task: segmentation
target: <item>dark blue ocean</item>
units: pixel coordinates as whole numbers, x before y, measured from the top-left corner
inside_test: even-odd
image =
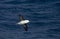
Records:
[[[0,0],[0,39],[60,39],[60,0]],[[25,29],[21,26],[24,26],[22,25],[15,24],[20,21],[19,16],[19,14],[23,15],[25,19],[31,20],[30,21],[30,23],[28,23],[28,31],[27,32],[23,30]]]

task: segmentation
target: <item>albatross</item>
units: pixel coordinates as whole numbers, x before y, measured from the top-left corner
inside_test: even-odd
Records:
[[[20,21],[16,24],[23,25],[25,31],[28,31],[28,28],[27,23],[31,22],[29,20],[25,20],[23,16],[21,15],[19,15],[19,19],[22,21]]]

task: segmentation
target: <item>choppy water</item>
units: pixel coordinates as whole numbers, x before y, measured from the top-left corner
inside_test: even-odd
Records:
[[[60,0],[0,0],[0,39],[60,39]],[[29,19],[30,21],[29,25],[28,23],[29,28],[28,32],[25,32],[22,26],[20,25],[16,25],[16,24],[19,20],[19,16],[17,15],[21,14],[26,18],[24,19]]]

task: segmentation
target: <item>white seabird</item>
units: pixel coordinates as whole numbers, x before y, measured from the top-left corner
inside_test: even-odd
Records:
[[[23,26],[26,32],[28,29],[27,23],[29,23],[29,20],[25,20],[23,16],[21,15],[19,15],[19,19],[22,20],[16,24],[22,25],[23,25]]]

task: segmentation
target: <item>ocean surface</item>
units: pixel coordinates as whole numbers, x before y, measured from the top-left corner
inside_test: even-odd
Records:
[[[60,39],[60,0],[0,0],[0,39]],[[30,23],[28,23],[28,27],[29,27],[27,32],[25,31],[24,30],[23,25],[21,25],[15,24],[20,21],[19,16],[19,14],[23,15],[25,19],[31,20],[30,21]]]

